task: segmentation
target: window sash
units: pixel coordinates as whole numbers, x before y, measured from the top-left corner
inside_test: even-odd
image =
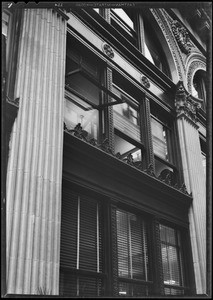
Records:
[[[81,295],[82,291],[80,282],[86,282],[100,278],[101,279],[100,284],[96,285],[99,289],[95,290],[95,281],[93,284],[94,290],[88,290],[88,295],[93,292],[92,296],[97,296],[101,294],[104,277],[103,268],[103,244],[102,237],[103,239],[102,229],[102,207],[99,201],[87,196],[81,195],[72,191],[63,190],[62,215],[61,240],[61,276],[63,280],[61,282],[61,289],[64,294],[75,291],[75,296]],[[69,278],[72,273],[75,279],[75,284],[73,287],[73,283]],[[63,291],[63,284],[66,285]]]
[[[154,152],[156,155],[162,158],[167,161],[169,160],[168,145],[168,136],[166,128],[162,125],[159,121],[152,117],[151,119],[151,123],[152,135]]]
[[[161,253],[163,268],[163,273],[165,289],[166,288],[170,286],[175,289],[175,287],[184,287],[184,283],[183,270],[181,250],[180,236],[180,232],[177,230],[167,226],[160,224],[160,233],[161,249]],[[164,290],[168,293],[170,291]]]
[[[146,281],[148,280],[148,264],[147,241],[147,233],[145,227],[145,223],[139,218],[135,215],[130,213],[119,210],[118,209],[116,213],[117,229],[117,236],[118,258],[118,266],[119,278],[140,279]]]

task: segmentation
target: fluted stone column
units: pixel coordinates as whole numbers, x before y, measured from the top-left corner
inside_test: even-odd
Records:
[[[11,133],[9,159],[7,173],[7,183],[6,208],[7,226],[6,230],[7,238],[7,293],[37,294],[39,287],[54,294],[58,294],[59,288],[60,229],[61,207],[62,164],[63,148],[63,114],[66,43],[66,21],[64,17],[51,9],[24,9],[23,13],[18,56],[15,90],[15,98],[20,98],[18,114]]]
[[[189,97],[184,89],[183,85],[179,84],[176,100],[176,105],[178,114],[177,121],[183,169],[184,181],[189,192],[192,192],[193,200],[189,213],[190,231],[194,268],[197,294],[206,294],[206,182],[202,162],[201,150],[199,136],[198,127],[196,124],[196,112],[199,104],[196,98]]]

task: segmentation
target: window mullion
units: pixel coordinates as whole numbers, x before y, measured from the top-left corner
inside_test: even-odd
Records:
[[[146,158],[144,162],[144,168],[146,168],[150,165],[154,166],[154,155],[152,137],[151,126],[150,107],[150,103],[148,98],[144,95],[144,98],[142,103],[140,106],[140,114],[142,117],[141,119],[140,117],[141,126],[140,124],[141,130],[141,139],[143,142],[145,146],[146,152],[145,157],[146,155]]]

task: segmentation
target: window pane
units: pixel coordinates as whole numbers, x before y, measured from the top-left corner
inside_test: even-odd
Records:
[[[95,105],[99,105],[99,95],[100,91],[99,88],[89,81],[89,80],[79,73],[76,73],[66,78],[66,85],[67,85],[73,89],[78,93],[89,101],[95,104]]]
[[[180,249],[179,240],[178,242],[177,236],[178,232],[176,230],[166,226],[162,225],[160,225],[161,250],[163,269],[164,280],[164,284],[173,285],[177,285],[181,286],[183,284],[182,275],[182,265]]]
[[[84,276],[76,276],[71,273],[72,272],[66,271],[64,271],[60,273],[60,296],[71,297],[81,296],[82,297],[93,297],[102,296],[104,295],[104,291],[103,280],[99,278],[88,277]]]
[[[206,156],[203,152],[202,155],[202,160],[203,168],[205,176],[206,176]]]
[[[80,233],[79,231],[80,237],[80,247],[79,245],[80,250],[79,257],[79,268],[88,270],[97,271],[97,257],[98,259],[97,252],[97,239],[100,237],[97,237],[97,203],[93,201],[88,201],[88,197],[86,200],[83,196],[81,196],[80,201]]]
[[[131,137],[138,141],[140,141],[141,140],[140,135],[139,118],[139,114],[137,109],[130,104],[131,100],[127,95],[123,93],[118,89],[114,87],[113,87],[112,91],[125,102],[121,104],[114,105],[113,107],[113,111],[114,127],[118,129],[118,130]]]
[[[123,9],[117,8],[113,8],[112,10],[124,21],[127,25],[133,29],[134,29],[134,24],[133,22],[126,13]]]
[[[146,296],[150,294],[149,289],[146,285],[139,284],[135,284],[123,282],[119,282],[119,296],[126,297],[137,297]]]
[[[153,118],[151,118],[151,127],[152,131],[153,143],[154,153],[160,157],[166,160],[168,160],[168,156],[167,139],[167,134],[164,126],[159,122]]]
[[[60,276],[60,294],[67,296],[101,296],[104,292],[102,279],[98,277],[103,269],[103,249],[102,245],[103,233],[103,219],[101,203],[93,198],[73,192],[69,190],[63,190],[62,212],[61,231],[61,244],[60,263],[61,267]],[[83,273],[86,271],[89,272],[93,271],[92,275]]]
[[[9,14],[8,14],[4,12],[2,14],[2,34],[6,36],[8,35],[8,31],[9,19]]]
[[[148,266],[147,243],[147,235],[146,231],[145,226],[142,221],[136,215],[129,213],[121,211],[117,211],[117,233],[118,261],[118,265],[119,277],[124,278],[136,279],[147,280],[148,274]]]
[[[127,157],[130,153],[131,154],[134,162],[140,162],[142,161],[141,150],[134,145],[128,142],[122,138],[115,134],[114,136],[115,146],[115,154],[120,153],[122,159],[127,159]]]
[[[99,122],[99,118],[98,111],[92,107],[88,104],[82,101],[76,97],[72,97],[78,102],[78,105],[66,99],[65,104],[65,115],[64,119],[66,125],[69,130],[73,130],[78,123],[80,123],[85,133],[88,138],[94,138],[96,141],[98,138]]]

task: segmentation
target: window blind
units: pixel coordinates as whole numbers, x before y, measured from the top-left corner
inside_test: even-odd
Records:
[[[135,215],[131,213],[119,210],[118,209],[116,214],[117,230],[117,239],[118,259],[119,287],[119,295],[133,296],[138,295],[138,296],[147,295],[148,291],[148,287],[143,283],[139,283],[139,280],[148,281],[148,270],[149,266],[147,248],[147,232],[145,224],[142,220]],[[136,283],[132,282],[132,280],[138,280]],[[130,279],[129,283],[126,279]]]
[[[72,191],[63,190],[61,232],[61,257],[60,261],[61,267],[60,290],[62,295],[77,296],[99,296],[103,291],[103,279],[100,275],[103,270],[103,253],[102,240],[103,234],[102,219],[102,208],[100,202],[87,196],[76,193]]]
[[[183,274],[182,261],[180,247],[180,236],[178,231],[174,229],[164,225],[160,224],[160,232],[161,246],[161,250],[163,269],[164,284],[166,285],[177,286],[183,286]],[[169,287],[165,287],[165,294],[174,294],[174,295],[178,294],[184,290],[175,289],[175,288],[170,289]]]

